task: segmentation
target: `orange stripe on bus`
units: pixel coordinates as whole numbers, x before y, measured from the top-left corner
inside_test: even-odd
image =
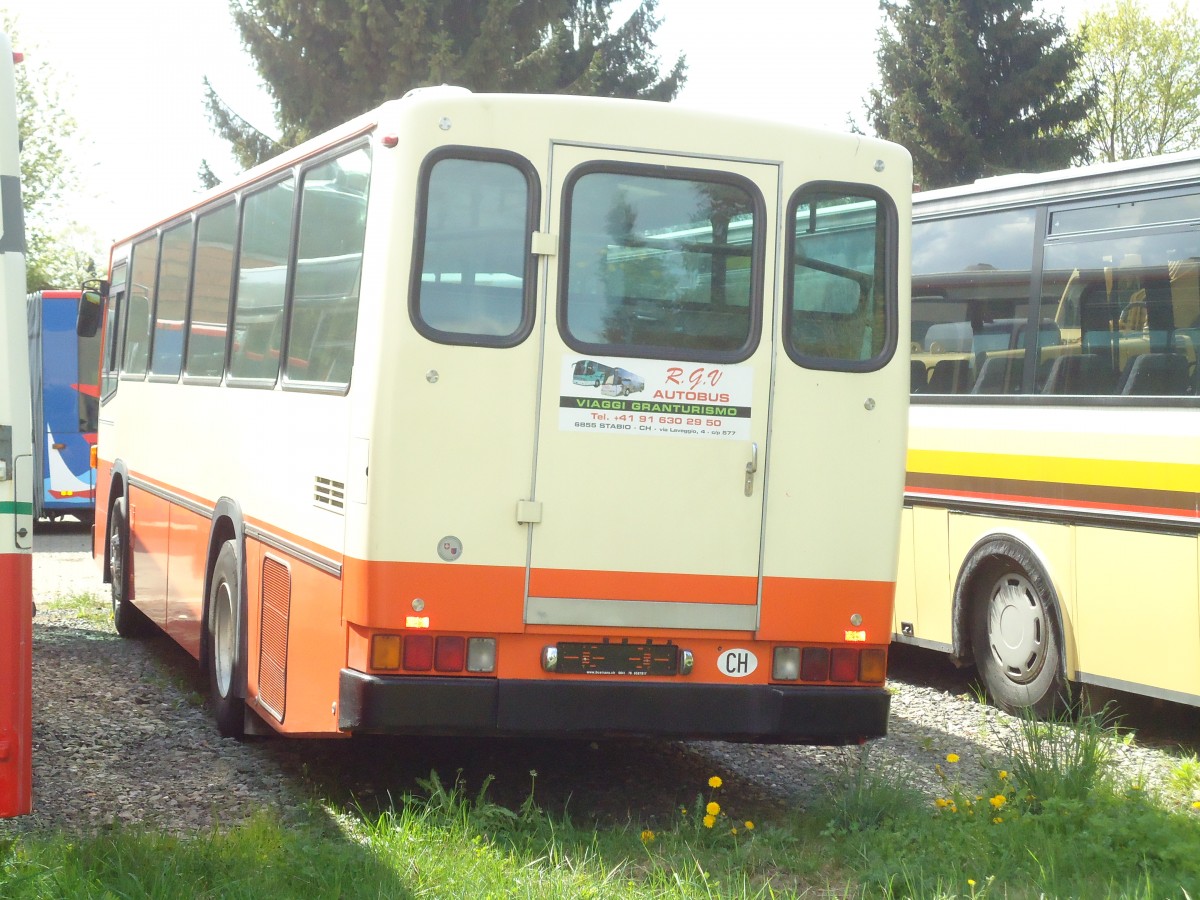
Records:
[[[864,643],[885,644],[890,643],[892,627],[892,605],[896,583],[874,581],[764,577],[760,625],[757,637],[762,640],[795,641],[798,635],[803,635],[803,642],[844,642],[847,632],[865,632]],[[856,614],[862,618],[857,625],[850,617]]]

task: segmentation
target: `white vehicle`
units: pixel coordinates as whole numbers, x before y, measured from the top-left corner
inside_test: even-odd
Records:
[[[209,669],[220,729],[340,736],[366,732],[572,735],[647,734],[836,744],[885,734],[889,699],[884,685],[897,545],[908,393],[907,311],[910,156],[886,142],[643,102],[428,89],[387,104],[266,164],[116,244],[107,293],[99,439],[97,542],[123,634],[155,622]],[[628,372],[614,396],[600,388],[616,370]],[[622,477],[595,477],[597,459]]]

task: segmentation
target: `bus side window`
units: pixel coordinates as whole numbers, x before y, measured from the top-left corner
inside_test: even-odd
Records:
[[[294,177],[290,177],[247,196],[243,205],[243,221],[234,314],[229,374],[233,378],[275,381],[281,367],[279,358],[288,264],[291,242],[291,225],[294,194]]]
[[[352,369],[366,223],[370,157],[366,148],[359,148],[303,173],[297,258],[290,303],[287,375],[289,382],[312,382],[348,386]]]
[[[131,262],[131,282],[127,296],[124,354],[121,370],[124,375],[144,376],[147,371],[151,333],[151,315],[156,284],[159,245],[156,233],[134,245]]]
[[[165,231],[163,235],[158,282],[158,301],[156,306],[150,374],[177,378],[181,371],[184,334],[183,330],[186,313],[188,288],[192,265],[192,223],[190,219]]]

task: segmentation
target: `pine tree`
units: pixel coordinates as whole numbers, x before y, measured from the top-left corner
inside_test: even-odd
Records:
[[[986,175],[1062,168],[1084,157],[1088,139],[1081,125],[1094,95],[1071,85],[1081,52],[1079,42],[1069,37],[1061,17],[1048,19],[1031,16],[1032,0],[880,0],[891,26],[881,28],[878,58],[882,85],[872,91],[867,104],[872,126],[880,136],[906,145],[913,154],[916,175],[924,188],[964,183]]]
[[[318,4],[302,0],[234,0],[233,13],[244,42],[275,101],[278,143],[246,123],[208,86],[209,116],[215,131],[229,141],[240,164],[248,166],[414,88],[450,82],[476,91],[543,92],[671,100],[685,81],[685,58],[681,55],[666,76],[660,73],[653,37],[660,21],[655,17],[657,0],[644,0],[625,23],[611,29],[611,0],[323,0]]]

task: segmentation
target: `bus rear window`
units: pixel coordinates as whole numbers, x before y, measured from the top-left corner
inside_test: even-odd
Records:
[[[568,185],[564,213],[569,231],[568,256],[560,298],[560,328],[567,343],[579,350],[616,356],[671,357],[736,361],[749,355],[757,339],[760,254],[757,241],[761,214],[757,193],[748,182],[718,173],[674,172],[650,174],[635,166],[599,170],[595,165],[575,173]]]
[[[814,368],[863,370],[878,367],[889,358],[896,344],[896,273],[887,265],[895,254],[889,252],[895,233],[895,214],[889,202],[858,186],[818,185],[801,190],[792,199],[790,217],[794,225],[789,235],[790,276],[785,284],[788,296],[784,313],[785,346],[795,362]]]
[[[420,221],[410,307],[413,322],[423,335],[439,342],[492,346],[512,346],[522,341],[532,327],[532,259],[530,248],[536,193],[532,175],[523,160],[506,153],[479,153],[484,158],[433,157],[422,167]]]

